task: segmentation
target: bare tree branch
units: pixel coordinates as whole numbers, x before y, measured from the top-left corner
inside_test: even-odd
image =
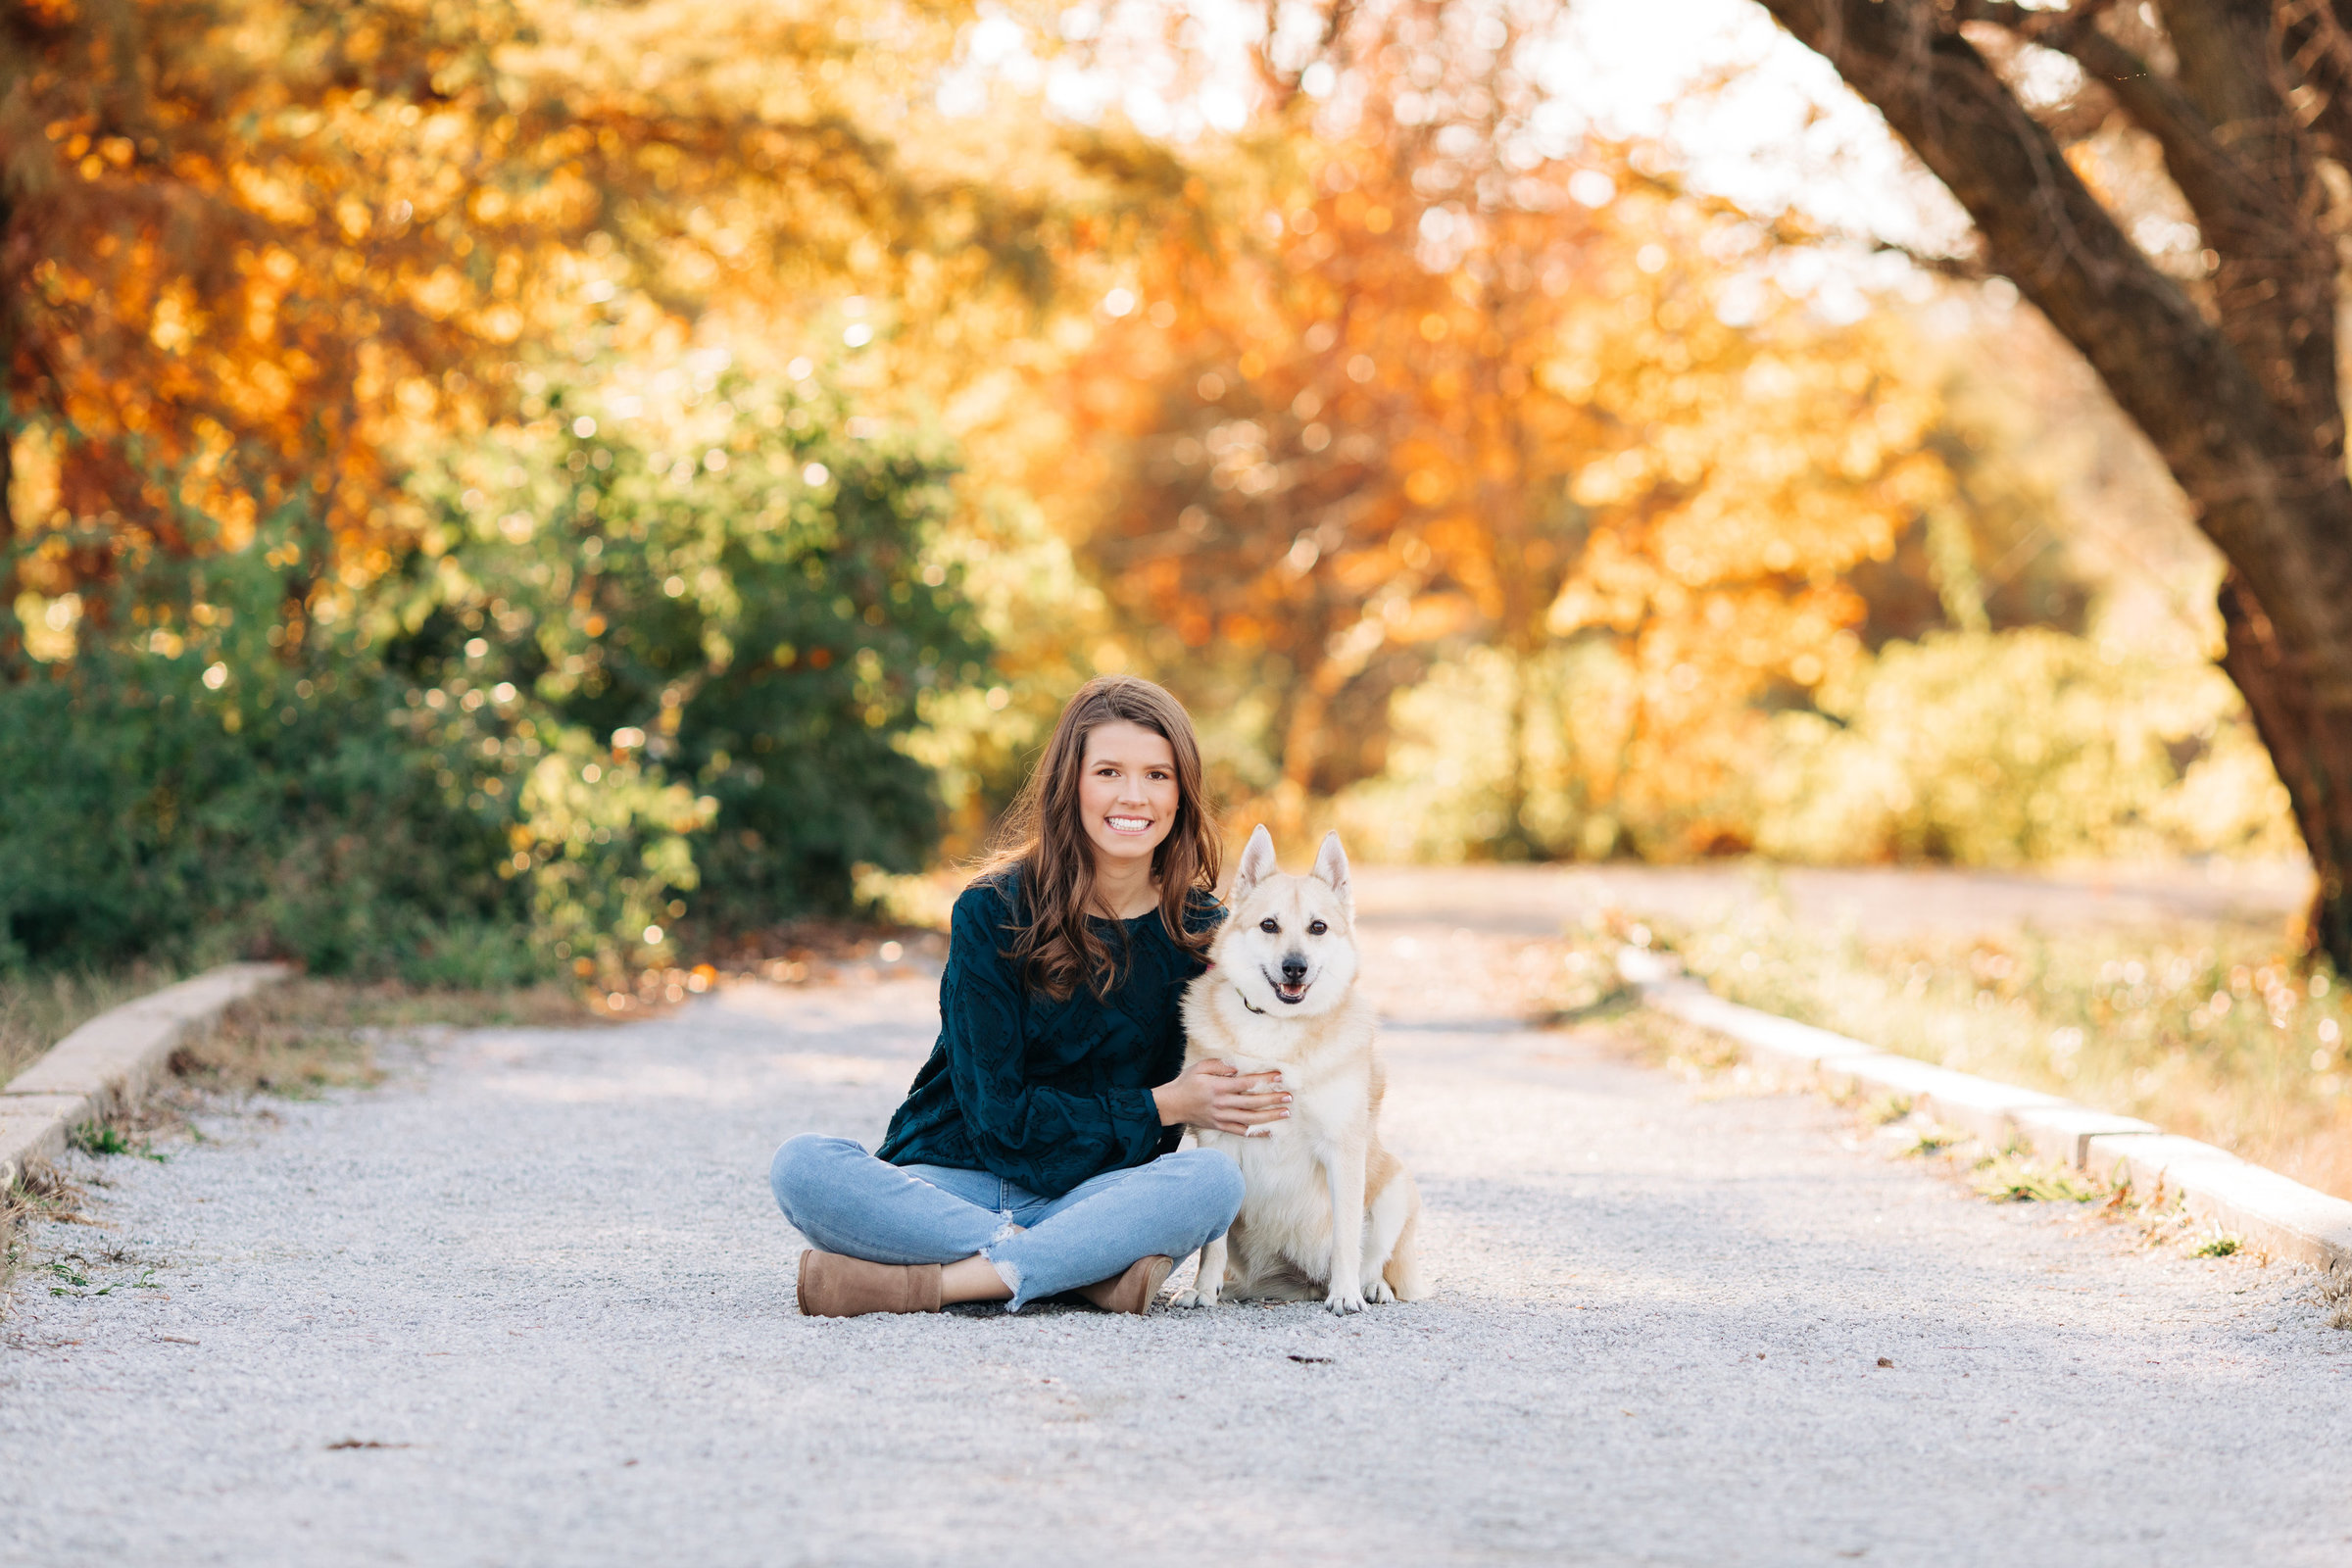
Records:
[[[1995,275],[1980,257],[1929,253],[1901,243],[1883,238],[1874,238],[1871,242],[1874,251],[1902,256],[1923,271],[1959,281],[1981,283]]]
[[[2307,124],[2339,162],[2352,161],[2352,27],[2335,0],[2286,0],[2278,7],[2276,20],[2281,58],[2286,71],[2306,88],[2300,108]]]
[[[2008,0],[1963,0],[1954,13],[1956,22],[1982,22],[2000,26],[2025,41],[2068,55],[2115,97],[2128,115],[2160,143],[2171,175],[2204,227],[2210,227],[2209,211],[2229,226],[2228,215],[2244,203],[2239,174],[2203,113],[2179,88],[2094,25],[2092,13],[2029,10]]]

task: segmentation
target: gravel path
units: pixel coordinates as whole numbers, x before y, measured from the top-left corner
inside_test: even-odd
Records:
[[[45,1226],[0,1328],[0,1560],[12,1564],[1154,1564],[1208,1557],[1312,1563],[2333,1564],[2351,1560],[2352,1336],[2324,1327],[2305,1272],[2138,1250],[2123,1227],[1979,1201],[1947,1180],[1871,1152],[1818,1101],[1712,1096],[1626,1061],[1598,1039],[1524,1032],[1443,1008],[1391,1030],[1390,1138],[1420,1173],[1438,1298],[1338,1323],[1312,1305],[1114,1319],[1083,1307],[855,1321],[804,1321],[791,1305],[797,1247],[764,1191],[765,1157],[783,1136],[815,1129],[875,1138],[933,1028],[930,984],[909,976],[855,986],[734,989],[624,1029],[473,1032],[388,1054],[392,1080],[372,1092],[201,1120],[209,1142],[77,1165],[109,1229]],[[52,1296],[42,1260],[71,1252],[106,1296]]]

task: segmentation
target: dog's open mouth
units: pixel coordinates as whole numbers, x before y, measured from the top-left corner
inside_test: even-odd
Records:
[[[1269,976],[1268,980],[1278,999],[1287,1004],[1297,1004],[1303,1001],[1311,983],[1303,979],[1298,981],[1276,980]]]

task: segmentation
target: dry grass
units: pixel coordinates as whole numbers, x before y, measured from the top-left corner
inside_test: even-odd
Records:
[[[2218,1145],[2322,1190],[2352,1199],[2352,992],[2330,972],[2306,969],[2279,930],[2229,924],[2054,935],[2026,930],[1978,937],[1917,936],[1876,940],[1852,931],[1826,935],[1797,927],[1781,909],[1761,901],[1732,922],[1667,936],[1692,972],[1725,997],[1860,1039],[1879,1048],[2049,1092]]]
[[[1686,1082],[1725,1089],[1751,1080],[1761,1084],[1770,1073],[1749,1061],[1740,1045],[1726,1036],[1658,1011],[1640,1009],[1628,1014],[1604,1035],[1637,1060],[1664,1070]]]
[[[2273,934],[2241,928],[2128,938],[1905,945],[1802,941],[1778,917],[1767,923],[1666,935],[1724,995],[1887,1046],[1936,1030],[1956,1051],[1910,1053],[2023,1081],[2039,1079],[2084,1100],[2113,1085],[2129,1091],[2168,1082],[2141,1076],[2158,1041],[2168,1059],[2174,1100],[2138,1102],[2139,1113],[2222,1143],[2211,1103],[2199,1117],[2182,1058],[2200,1065],[2202,1083],[2224,1085],[2215,1100],[2258,1126],[2260,1117],[2317,1128],[2302,1144],[2352,1152],[2331,1049],[2325,1062],[2302,1057],[2306,1076],[2275,1070],[2307,1047],[2317,1053],[2324,1021],[2338,1021],[2332,1045],[2341,1044],[2346,993],[2330,976],[2302,975],[2290,1000],[2285,960],[2234,961],[2281,947]],[[2142,1245],[2208,1260],[2248,1257],[2245,1240],[2192,1216],[2177,1194],[2133,1192],[2071,1167],[2044,1165],[2020,1149],[1991,1150],[1974,1137],[1930,1122],[1908,1097],[1853,1095],[1840,1102],[1852,1118],[1847,1148],[1924,1162],[1991,1202],[2043,1204],[2080,1213],[2084,1222],[2128,1227]],[[1702,1096],[1769,1094],[1812,1085],[1750,1060],[1736,1041],[1665,1014],[1640,1007],[1612,1021],[1607,1035],[1638,1058],[1691,1082]],[[2018,976],[2018,950],[2031,942],[2041,964],[2034,977],[2049,1010],[2103,1008],[2126,1022],[2098,1051],[2072,1037],[2038,1076],[2031,1061],[1973,1054],[1997,1041],[1982,1020],[2004,1009],[1974,1000],[1991,969]],[[1572,1019],[1589,994],[1596,948],[1624,941],[1635,922],[1612,916],[1565,938],[1552,993],[1567,1004],[1534,1011]],[[2214,1010],[2212,996],[2167,1023],[2146,992],[2151,973],[2195,982],[2200,954],[2224,986],[2256,993],[2261,1007]],[[2317,1299],[2330,1327],[2352,1331],[2352,1267],[2319,1276]],[[1964,1006],[1936,1005],[1916,967],[1931,953],[1973,985]],[[1818,991],[1798,979],[1830,952]],[[2240,1027],[2213,1038],[2212,1025],[2239,1013]],[[1902,983],[1895,998],[1882,982],[1889,972]],[[2307,1162],[2300,1179],[2324,1186]]]
[[[574,988],[555,985],[487,992],[420,989],[390,983],[366,985],[302,978],[265,989],[230,1008],[210,1030],[184,1044],[172,1056],[173,1070],[196,1086],[213,1090],[310,1098],[328,1088],[371,1085],[382,1076],[374,1065],[371,1040],[383,1031],[431,1025],[577,1027],[600,1017],[587,998]]]
[[[2045,1165],[2013,1152],[1984,1157],[1976,1169],[1971,1183],[1980,1196],[2002,1202],[2087,1202],[2112,1196],[2112,1188],[2072,1168]],[[1947,1136],[1938,1142],[1937,1149],[1949,1148],[1959,1140]],[[1923,1136],[1920,1147],[1924,1150],[1928,1140]]]
[[[2178,1192],[2141,1192],[2067,1166],[2044,1164],[2019,1146],[1995,1150],[1969,1133],[1936,1124],[1909,1097],[1851,1093],[1836,1102],[1851,1119],[1843,1143],[1853,1152],[1874,1152],[1886,1158],[1918,1159],[1990,1202],[2042,1204],[2080,1212],[2086,1221],[2129,1227],[2142,1246],[2210,1260],[2245,1256],[2266,1267],[2270,1256],[2241,1238],[2192,1214]],[[1735,1041],[1645,1008],[1629,1016],[1612,1033],[1634,1055],[1695,1083],[1702,1095],[1773,1093],[1800,1086],[1748,1059]],[[2320,1277],[2318,1298],[2331,1327],[2352,1330],[2352,1268]]]
[[[382,1032],[432,1025],[579,1027],[602,1017],[588,997],[567,985],[479,992],[298,979],[259,991],[175,1051],[171,1064],[183,1083],[181,1092],[154,1095],[133,1112],[74,1129],[71,1141],[83,1153],[164,1159],[156,1141],[172,1134],[197,1136],[186,1115],[207,1093],[307,1099],[332,1088],[368,1086],[381,1080],[371,1047]],[[0,1004],[25,1043],[12,1073],[85,1017],[152,991],[169,978],[148,973],[110,981],[48,981],[0,986]],[[25,1255],[24,1229],[35,1223],[96,1224],[81,1213],[81,1191],[44,1164],[0,1194],[0,1298],[18,1283]],[[55,1291],[79,1290],[71,1279]]]
[[[266,990],[230,1011],[220,1027],[230,1037],[242,1030],[250,1039],[198,1042],[182,1053],[190,1068],[221,1075],[250,1088],[268,1088],[259,1078],[272,1074],[263,1059],[294,1048],[299,1038],[422,1024],[577,1026],[601,1016],[601,1008],[575,985],[551,983],[528,988],[485,991],[424,989],[393,983],[367,984],[299,978]],[[0,976],[0,1084],[10,1080],[74,1028],[103,1011],[139,999],[179,977],[162,969],[135,967],[115,973]],[[287,1059],[276,1066],[296,1083],[305,1075]]]
[[[134,968],[111,974],[60,974],[40,976],[0,976],[0,1085],[14,1078],[61,1039],[93,1016],[170,983],[176,976],[158,969]]]
[[[16,1284],[24,1260],[24,1235],[28,1224],[44,1222],[87,1223],[81,1213],[82,1191],[44,1161],[36,1161],[20,1177],[0,1192],[0,1303]]]
[[[653,1015],[722,983],[750,980],[788,985],[869,982],[881,974],[900,972],[903,964],[935,975],[946,962],[946,932],[919,926],[838,920],[800,920],[758,931],[735,933],[723,942],[698,942],[692,932],[681,937],[681,945],[706,954],[706,960],[690,967],[651,968],[635,973],[626,988],[590,993],[585,1000],[599,1016],[635,1019]]]

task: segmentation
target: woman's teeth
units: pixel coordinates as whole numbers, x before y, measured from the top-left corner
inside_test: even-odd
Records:
[[[1113,816],[1105,817],[1107,825],[1113,830],[1120,832],[1141,832],[1149,830],[1152,824],[1151,819],[1143,817],[1121,816]]]

